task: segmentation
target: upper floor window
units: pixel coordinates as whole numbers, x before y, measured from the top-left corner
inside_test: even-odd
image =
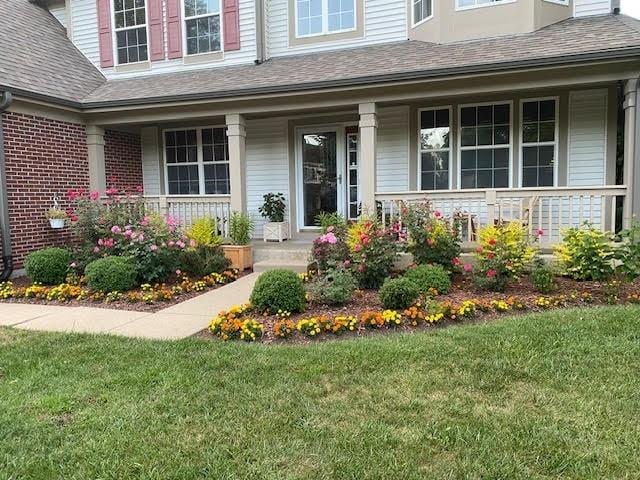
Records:
[[[432,7],[432,0],[413,0],[413,26],[431,17],[433,12]]]
[[[116,46],[118,63],[123,64],[148,60],[148,44],[147,37],[145,0],[114,0],[114,10]]]
[[[220,0],[184,0],[185,35],[186,37],[186,51],[188,55],[219,51],[221,50],[221,30],[220,7]]]
[[[296,0],[296,28],[297,36],[308,36],[324,34],[335,33],[342,31],[351,30],[355,28],[355,0]]]
[[[457,8],[470,8],[482,6],[486,6],[498,4],[503,3],[510,3],[516,0],[457,0]]]

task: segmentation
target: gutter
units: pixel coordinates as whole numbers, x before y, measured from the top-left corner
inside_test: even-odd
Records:
[[[2,118],[2,113],[6,111],[10,106],[13,100],[12,94],[7,91],[3,91],[0,97],[0,227],[2,251],[3,269],[0,273],[0,282],[4,282],[10,277],[13,272],[13,261],[11,241],[10,223],[9,218],[7,184],[6,167]]]
[[[338,80],[321,81],[299,84],[287,84],[270,87],[248,88],[223,91],[150,97],[109,101],[84,102],[80,104],[83,110],[96,108],[149,105],[160,104],[183,101],[192,101],[222,99],[232,98],[238,96],[304,92],[326,88],[367,86],[379,86],[384,83],[391,82],[396,82],[430,80],[456,75],[505,72],[527,68],[569,66],[585,62],[622,60],[640,56],[640,47],[629,48],[565,56],[512,61],[456,67],[452,67],[356,77]]]

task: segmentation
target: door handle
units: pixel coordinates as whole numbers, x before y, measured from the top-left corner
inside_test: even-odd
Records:
[[[342,182],[342,174],[338,174],[337,179],[338,180],[338,184],[340,184],[341,186]]]

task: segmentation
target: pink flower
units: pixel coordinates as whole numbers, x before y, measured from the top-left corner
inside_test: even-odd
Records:
[[[96,245],[93,249],[94,254],[95,253],[98,253],[100,250],[101,249],[97,246]]]
[[[176,275],[180,276],[182,273],[180,269],[178,269],[175,271]]]
[[[172,240],[171,239],[168,243],[169,248],[170,247],[173,247],[175,244],[176,243]]]
[[[544,236],[544,230],[542,228],[538,228],[536,234],[537,232],[537,236],[540,237]]]
[[[176,246],[177,246],[182,249],[185,248],[186,244],[182,241],[181,240],[177,242],[176,241]]]
[[[138,185],[137,187],[136,185],[136,191],[139,193],[143,193],[143,187],[142,185]]]
[[[131,237],[133,233],[130,229],[126,229],[124,232],[124,236],[128,238],[130,238]]]
[[[90,199],[93,201],[95,201],[99,199],[100,197],[100,192],[98,191],[92,191],[90,194]]]
[[[487,271],[487,277],[490,278],[494,278],[497,274],[496,270],[492,269],[491,269]]]
[[[349,267],[351,265],[351,261],[349,260],[345,260],[343,264],[345,268],[346,267]]]
[[[195,248],[197,246],[197,242],[193,239],[192,238],[189,242],[190,247]]]
[[[360,272],[364,272],[365,269],[365,265],[364,264],[360,264],[358,267],[358,271]]]
[[[150,220],[148,216],[146,216],[141,220],[140,225],[143,226],[148,226],[150,222]]]
[[[104,241],[103,239],[99,239],[97,243],[98,243],[99,246],[103,246],[104,245]]]
[[[469,273],[473,271],[473,267],[472,264],[468,263],[466,263],[465,265],[464,263],[463,270],[468,273]]]
[[[457,257],[452,259],[452,263],[455,267],[456,266],[460,265],[461,261],[460,262],[460,258]]]
[[[438,219],[442,218],[442,213],[439,211],[435,211],[434,214],[435,218]]]
[[[330,232],[328,232],[320,237],[320,242],[323,243],[336,244],[338,240],[334,233]]]
[[[158,249],[157,245],[153,244],[149,247],[152,252],[154,252],[158,250]]]
[[[145,237],[143,233],[140,233],[138,237],[138,241],[141,242],[143,242]]]
[[[115,187],[109,187],[105,192],[107,196],[114,196],[118,194],[119,192],[117,188]]]
[[[119,226],[115,225],[113,227],[112,225],[111,232],[114,234],[120,234],[122,230],[121,229]]]

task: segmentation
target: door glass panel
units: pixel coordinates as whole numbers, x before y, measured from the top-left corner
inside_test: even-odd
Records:
[[[303,180],[304,226],[314,226],[316,217],[320,212],[333,213],[337,212],[337,136],[335,132],[326,132],[328,133],[303,134],[302,160]]]

